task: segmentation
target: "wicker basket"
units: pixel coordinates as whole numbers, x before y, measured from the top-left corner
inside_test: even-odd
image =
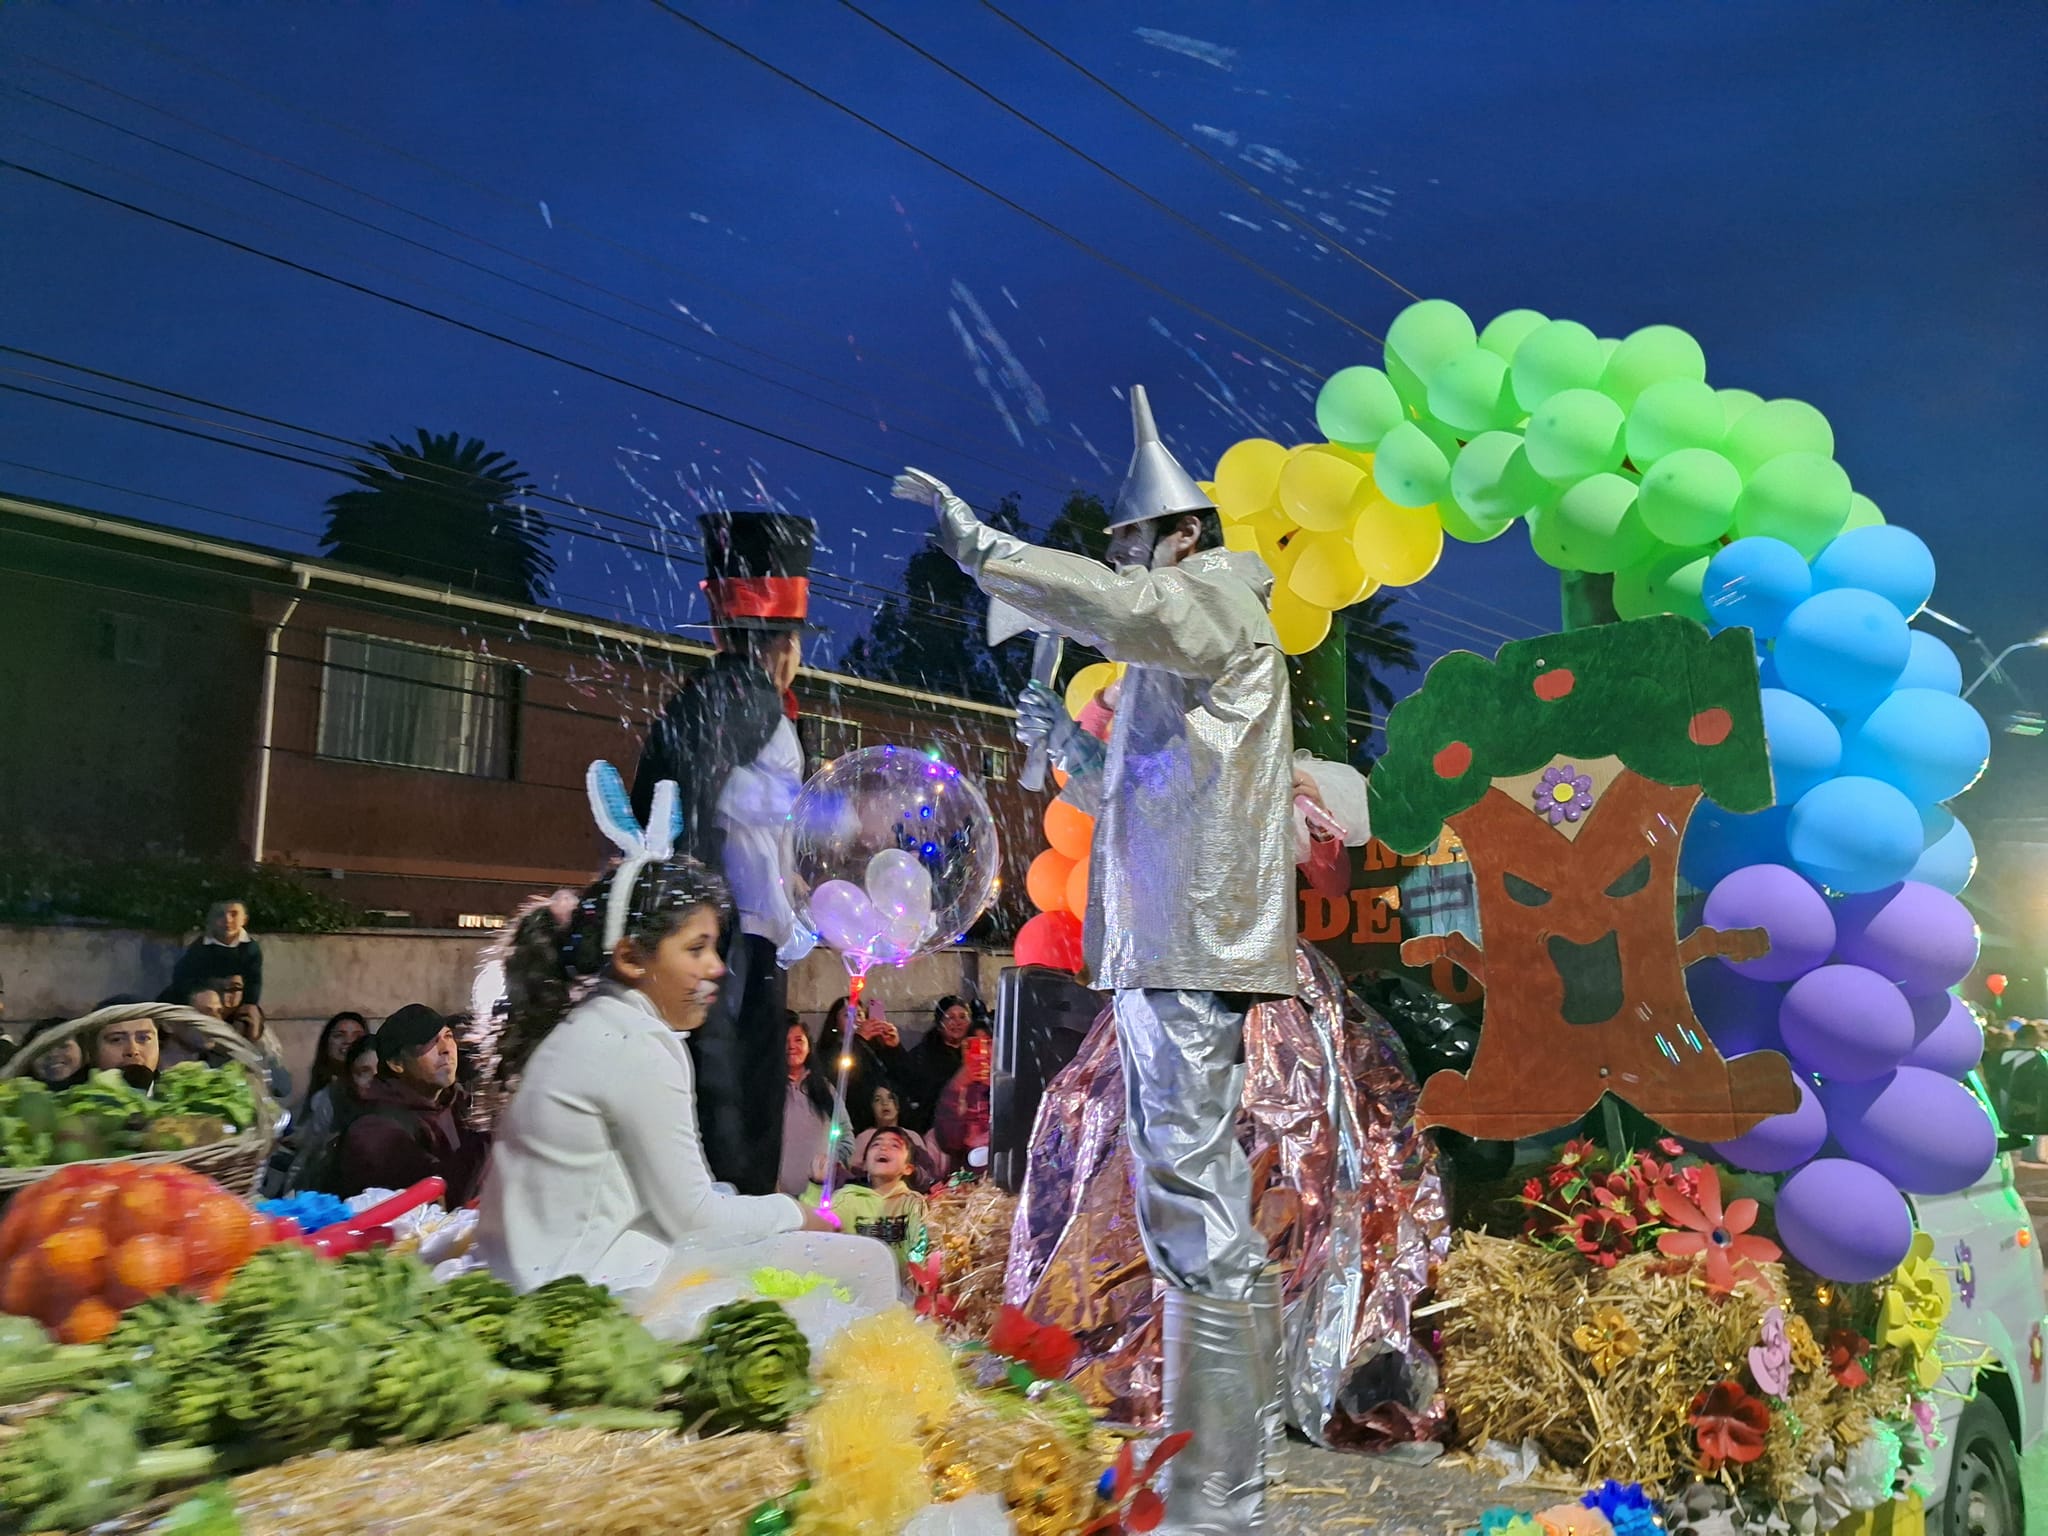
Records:
[[[127,1154],[116,1157],[28,1168],[0,1168],[0,1210],[14,1193],[64,1168],[114,1162],[144,1165],[178,1162],[202,1174],[241,1198],[253,1199],[272,1147],[280,1110],[268,1091],[268,1060],[235,1030],[204,1014],[183,1006],[154,1003],[114,1005],[74,1020],[38,1039],[36,1050],[25,1049],[0,1067],[0,1080],[25,1075],[32,1059],[50,1046],[78,1038],[116,1021],[147,1017],[198,1037],[207,1047],[219,1047],[249,1079],[255,1106],[255,1124],[237,1135],[196,1148]]]

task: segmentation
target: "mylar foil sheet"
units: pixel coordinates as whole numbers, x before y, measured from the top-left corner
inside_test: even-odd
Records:
[[[1411,1119],[1418,1088],[1393,1028],[1349,993],[1334,965],[1306,943],[1297,949],[1297,999],[1253,1008],[1246,1029],[1247,1076],[1238,1132],[1252,1162],[1256,1220],[1284,1274],[1290,1421],[1318,1445],[1359,1448],[1434,1437],[1444,1420],[1435,1361],[1411,1330],[1411,1311],[1447,1251],[1450,1230],[1439,1158]],[[1032,1135],[1028,1172],[1015,1217],[1004,1295],[1036,1319],[1072,1330],[1081,1347],[1072,1383],[1113,1420],[1140,1426],[1156,1425],[1160,1410],[1160,1309],[1136,1226],[1131,1166],[1123,1140],[1124,1094],[1112,1015],[1104,1011],[1076,1057],[1047,1088]]]

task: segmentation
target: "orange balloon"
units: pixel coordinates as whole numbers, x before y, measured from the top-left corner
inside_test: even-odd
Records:
[[[1083,858],[1073,865],[1067,884],[1065,894],[1066,909],[1078,917],[1085,917],[1087,910],[1091,859]]]
[[[1053,848],[1048,848],[1036,856],[1028,870],[1026,880],[1027,893],[1033,905],[1043,912],[1064,910],[1069,877],[1076,862]]]
[[[1064,800],[1055,799],[1047,806],[1043,824],[1047,843],[1070,860],[1080,860],[1088,856],[1092,842],[1094,820]]]

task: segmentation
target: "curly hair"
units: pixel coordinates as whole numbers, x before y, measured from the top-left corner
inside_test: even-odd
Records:
[[[502,1081],[518,1075],[533,1052],[587,990],[606,973],[611,959],[603,946],[604,920],[615,874],[609,872],[581,893],[565,890],[533,901],[515,920],[505,952],[504,973],[509,1010],[499,1042],[498,1076]],[[717,911],[722,929],[730,925],[733,905],[724,879],[694,859],[680,856],[641,866],[633,882],[623,934],[642,950],[650,950],[705,908]]]

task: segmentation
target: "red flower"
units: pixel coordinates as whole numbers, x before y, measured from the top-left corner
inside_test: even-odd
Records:
[[[1662,1151],[1669,1157],[1676,1157],[1683,1154],[1684,1148],[1678,1141],[1672,1138],[1666,1137],[1659,1140],[1656,1144],[1657,1148]]]
[[[1671,1182],[1659,1186],[1655,1196],[1668,1221],[1679,1230],[1664,1233],[1658,1240],[1659,1251],[1674,1257],[1705,1254],[1708,1289],[1726,1295],[1745,1279],[1763,1285],[1755,1266],[1781,1257],[1778,1245],[1748,1233],[1759,1211],[1755,1199],[1737,1199],[1723,1210],[1718,1173],[1710,1166],[1702,1166],[1692,1171],[1697,1175],[1696,1194],[1690,1198]]]
[[[1158,1527],[1165,1512],[1163,1500],[1148,1486],[1164,1465],[1193,1439],[1184,1431],[1165,1437],[1149,1456],[1142,1472],[1135,1472],[1131,1441],[1123,1442],[1112,1470],[1108,1501],[1111,1507],[1083,1529],[1082,1536],[1097,1536],[1097,1532],[1118,1536],[1128,1532],[1144,1533]]]
[[[1053,1326],[1034,1323],[1019,1308],[1005,1304],[987,1342],[989,1352],[1021,1363],[1041,1380],[1063,1380],[1073,1366],[1078,1355],[1078,1343],[1070,1332]]]
[[[957,1315],[958,1304],[955,1298],[943,1294],[941,1290],[943,1263],[941,1256],[934,1252],[923,1261],[908,1265],[908,1271],[917,1292],[916,1314],[942,1320]]]
[[[1532,1176],[1526,1182],[1522,1189],[1521,1198],[1524,1202],[1533,1205],[1541,1202],[1545,1193],[1544,1185],[1540,1178]]]
[[[1735,1380],[1727,1379],[1700,1393],[1691,1404],[1690,1419],[1699,1449],[1701,1472],[1711,1475],[1727,1463],[1745,1464],[1761,1457],[1772,1417],[1766,1404],[1751,1395]]]
[[[1870,1342],[1852,1329],[1836,1329],[1830,1333],[1827,1345],[1828,1368],[1841,1387],[1852,1389],[1868,1384],[1869,1378],[1860,1358],[1870,1349]]]
[[[1589,1139],[1581,1138],[1568,1141],[1561,1148],[1558,1161],[1563,1166],[1574,1167],[1590,1163],[1598,1154],[1598,1146]]]
[[[1633,1240],[1639,1224],[1633,1216],[1616,1205],[1604,1200],[1592,1209],[1578,1214],[1572,1225],[1575,1245],[1582,1254],[1600,1267],[1613,1267],[1620,1257],[1633,1251]]]

